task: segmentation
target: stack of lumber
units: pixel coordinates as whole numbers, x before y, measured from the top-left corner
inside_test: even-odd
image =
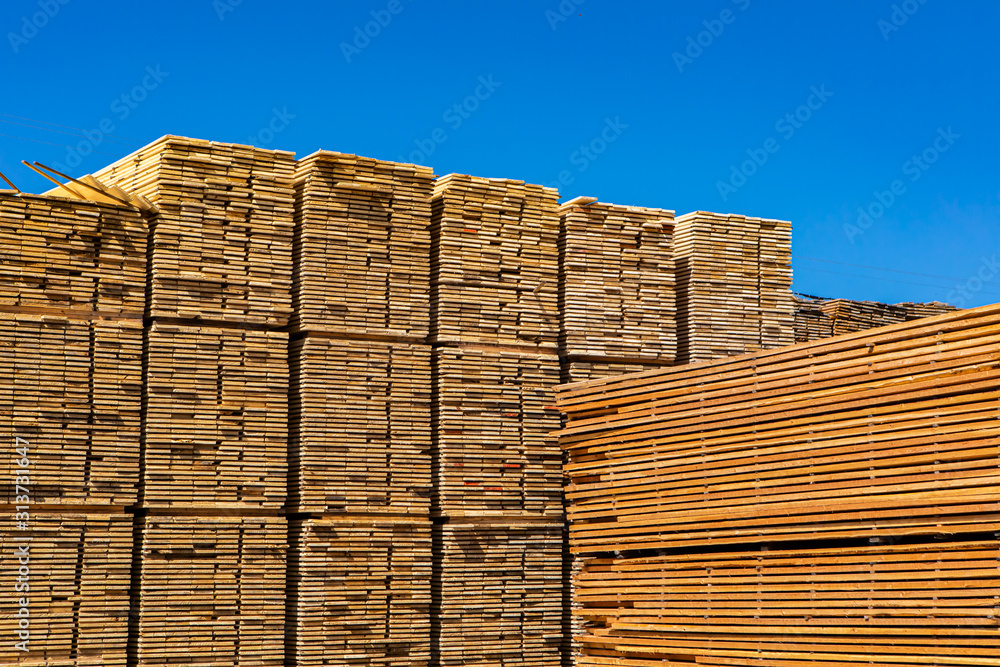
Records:
[[[278,667],[284,664],[284,637],[287,523],[283,517],[196,517],[151,515],[140,519],[142,531],[141,555],[141,590],[132,605],[139,613],[136,653],[139,665],[189,664],[266,665]]]
[[[875,328],[956,311],[956,307],[939,302],[921,303],[904,302],[893,305],[868,301],[855,301],[844,299],[828,299],[795,294],[795,342],[808,342],[847,333]]]
[[[560,368],[557,356],[535,353],[443,347],[434,350],[435,378],[435,436],[436,440],[435,515],[446,517],[492,517],[505,520],[533,517],[557,520],[562,516],[561,454],[553,433],[561,426],[559,412],[554,406],[553,388],[559,383]]]
[[[139,475],[142,331],[140,320],[113,321],[70,319],[61,315],[31,315],[6,313],[0,316],[0,403],[10,444],[16,435],[27,440],[31,465],[32,503],[53,505],[127,505],[135,502]],[[2,467],[9,481],[16,473],[14,457],[6,457]],[[15,486],[8,484],[1,502],[14,504]]]
[[[795,319],[794,330],[796,343],[808,342],[834,336],[832,318],[821,307],[827,300],[817,297],[795,294]]]
[[[579,637],[585,653],[575,663],[580,666],[631,665],[671,664],[746,665],[995,665],[1000,648],[996,616],[996,584],[1000,575],[1000,541],[992,539],[929,544],[774,550],[761,549],[719,553],[701,553],[648,558],[590,559],[576,580],[581,616],[592,631]]]
[[[294,193],[292,188],[295,163],[292,153],[171,136],[166,136],[94,174],[101,181],[148,198],[159,210],[151,221],[152,242],[149,314],[153,316],[278,325],[285,325],[291,312],[291,299]]]
[[[429,328],[431,195],[434,175],[430,168],[370,159],[347,154],[321,151],[298,161],[295,176],[295,263],[292,325],[299,330],[331,332],[352,336],[381,335],[427,337]]]
[[[794,305],[791,289],[791,223],[782,221],[697,211],[677,218],[675,222],[673,242],[677,273],[678,362],[685,363],[734,355],[791,344],[794,339]]]
[[[921,303],[903,302],[894,305],[903,308],[906,312],[906,321],[920,319],[958,310],[955,306],[936,301],[934,302]]]
[[[675,270],[672,246],[674,211],[600,203],[592,198],[578,198],[560,206],[561,229],[560,242],[560,355],[572,358],[604,357],[673,363],[677,352]]]
[[[282,507],[287,493],[288,382],[287,333],[174,325],[155,322],[148,331],[147,356],[144,480],[144,500],[147,507]]]
[[[7,595],[4,612],[0,616],[0,630],[5,640],[0,656],[0,665],[125,665],[128,634],[130,567],[132,551],[132,517],[124,514],[93,511],[87,514],[52,513],[45,511],[31,511],[26,530],[18,530],[13,508],[3,511],[3,567],[0,571],[0,583]],[[28,652],[15,648],[20,630],[18,615],[22,598],[27,598]],[[27,547],[27,559],[21,560],[21,547]]]
[[[98,311],[106,315],[141,317],[144,306],[147,225],[137,210],[125,207],[26,195],[0,194],[0,308],[7,312],[57,312]]]
[[[564,358],[562,362],[564,382],[580,382],[645,371],[662,367],[662,364],[651,364],[620,362],[579,361],[574,359]]]
[[[746,664],[754,660],[781,667],[821,660],[824,664],[994,664],[1000,642],[996,633],[994,589],[1000,542],[982,537],[1000,531],[997,463],[1000,306],[990,306],[730,359],[560,387],[557,397],[570,422],[560,436],[567,460],[571,551],[584,559],[578,581],[580,665],[649,665],[653,661]]]
[[[558,339],[559,216],[556,190],[518,181],[451,174],[437,179],[433,192],[431,282],[432,305],[431,334],[434,342],[475,343],[532,346],[555,349]]]
[[[429,517],[431,478],[431,347],[425,345],[332,339],[310,336],[291,343],[290,439],[290,504],[295,511],[319,513],[338,512],[377,514],[392,513]]]
[[[994,363],[1000,307],[985,307],[718,362],[566,386],[559,390],[559,404],[571,419],[560,440],[569,457],[567,495],[574,551],[607,551],[744,542],[752,538],[771,542],[812,538],[934,534],[978,524],[980,531],[1000,526],[990,513],[1000,510],[995,486],[996,384],[1000,374]]]
[[[435,528],[442,551],[440,580],[434,583],[435,608],[440,610],[434,621],[440,630],[439,653],[441,666],[482,665],[486,666],[531,665],[554,667],[560,664],[562,609],[562,524],[510,524],[503,532],[486,525],[449,523]]]
[[[304,666],[385,665],[425,666],[430,662],[431,546],[431,523],[410,518],[376,520],[337,517],[326,519],[292,520],[291,537],[294,553],[289,582],[289,635],[292,640],[288,655],[289,664]]]
[[[846,299],[833,299],[823,303],[820,307],[832,320],[834,335],[838,335],[880,327],[907,321],[914,318],[908,317],[908,311],[904,308],[899,306],[869,301],[854,301]]]

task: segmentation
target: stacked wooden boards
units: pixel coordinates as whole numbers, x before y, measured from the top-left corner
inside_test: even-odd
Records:
[[[288,386],[288,334],[283,332],[171,324],[155,322],[149,328],[146,345],[145,453],[143,471],[143,506],[206,509],[265,508],[278,509],[284,506],[287,488]]]
[[[439,347],[434,350],[435,378],[435,448],[434,515],[441,518],[490,517],[504,523],[509,520],[531,518],[557,522],[562,516],[561,455],[553,433],[560,428],[560,415],[554,404],[553,387],[559,383],[560,370],[558,357],[551,355],[505,350],[484,350],[468,347]]]
[[[295,178],[296,207],[293,336],[290,352],[289,509],[292,513],[287,652],[289,664],[322,666],[365,665],[424,667],[430,663],[432,433],[431,429],[432,353],[427,338],[430,327],[430,226],[433,173],[429,168],[321,151],[298,162]]]
[[[829,663],[994,665],[1000,645],[993,616],[1000,508],[996,419],[1000,306],[990,306],[735,358],[561,387],[558,403],[571,419],[561,435],[567,463],[571,550],[585,559],[577,583],[583,628],[579,665],[648,665],[652,661],[786,665],[815,661]]]
[[[0,631],[5,639],[0,655],[1,665],[125,665],[128,631],[132,519],[122,508],[134,502],[139,477],[142,327],[148,226],[138,211],[130,207],[2,191],[0,197],[0,433],[4,446],[0,578],[8,597],[0,617]]]
[[[675,219],[673,243],[676,266],[678,327],[678,362],[687,363],[787,345],[793,343],[794,305],[791,289],[791,224],[783,221],[697,211]]]
[[[432,308],[431,328],[432,340],[439,343],[481,343],[537,347],[555,349],[558,339],[558,241],[560,225],[556,190],[519,181],[450,174],[436,180],[432,203],[432,229],[433,237],[431,264]]]
[[[279,667],[284,665],[284,637],[285,603],[282,593],[286,582],[287,521],[284,517],[192,516],[163,516],[152,514],[140,519],[141,536],[141,579],[139,593],[133,592],[133,610],[138,610],[138,628],[135,665],[185,664],[190,665],[255,665]]]
[[[921,303],[904,302],[893,305],[868,301],[855,301],[844,299],[826,299],[796,294],[795,299],[796,310],[795,317],[795,342],[806,342],[851,332],[865,330],[911,320],[929,317],[958,310],[953,306],[939,302]]]
[[[552,390],[561,375],[558,355],[559,215],[555,190],[521,182],[451,174],[437,180],[432,203],[431,300],[434,460],[432,515],[435,523],[433,595],[433,653],[440,666],[560,664],[562,551],[560,451],[552,433],[560,424]]]
[[[106,316],[141,317],[144,306],[147,226],[139,212],[131,208],[57,198],[20,195],[0,194],[0,307],[6,312],[57,314],[64,313],[98,312]]]
[[[159,208],[151,223],[152,238],[149,312],[150,316],[274,325],[286,325],[291,311],[292,254],[294,197],[292,186],[295,163],[292,153],[171,136],[166,136],[94,174],[101,181],[144,196]]]
[[[435,580],[436,614],[434,618],[439,664],[445,665],[559,665],[562,639],[562,540],[563,524],[511,523],[500,530],[488,524],[451,522],[434,527],[441,551],[440,578]]]
[[[430,608],[431,548],[431,522],[404,518],[354,518],[342,517],[297,519],[292,521],[292,540],[297,546],[289,580],[289,597],[298,603],[289,609],[287,664],[303,665],[393,665],[426,666],[431,658]]]
[[[429,321],[430,198],[434,175],[430,168],[376,160],[347,154],[321,151],[298,161],[295,175],[296,207],[294,302],[293,326],[301,331],[326,332],[362,337],[372,335],[427,337]]]
[[[579,198],[561,205],[559,308],[560,316],[560,354],[573,360],[610,357],[620,359],[671,364],[676,360],[677,340],[675,269],[672,245],[674,211],[599,203],[590,198]]]
[[[294,341],[291,348],[291,384],[290,501],[296,511],[323,515],[328,513],[403,514],[428,519],[431,500],[431,349],[427,345],[348,340],[311,336]]]
[[[130,570],[132,551],[132,517],[119,509],[94,507],[88,512],[60,512],[28,510],[27,529],[19,529],[13,508],[5,510],[0,529],[3,533],[3,567],[0,571],[0,584],[9,595],[0,618],[0,630],[5,640],[0,650],[0,665],[125,665],[128,634]],[[24,641],[23,650],[15,645]]]

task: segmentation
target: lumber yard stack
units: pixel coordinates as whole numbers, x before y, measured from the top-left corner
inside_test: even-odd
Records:
[[[954,306],[938,302],[920,303],[905,302],[892,305],[868,301],[854,301],[846,299],[825,299],[818,297],[795,294],[795,342],[807,342],[842,334],[870,329],[932,316],[957,310]]]
[[[791,288],[791,224],[783,221],[696,211],[675,219],[673,246],[676,265],[678,329],[678,362],[688,363],[788,345],[793,342],[794,304]]]
[[[147,225],[139,211],[129,206],[0,191],[0,235],[3,257],[0,273],[0,407],[3,447],[2,586],[10,597],[0,618],[0,633],[6,638],[0,653],[0,665],[56,664],[65,665],[125,665],[128,636],[130,571],[133,519],[126,509],[135,502],[140,469],[140,428],[142,332]]]
[[[432,198],[431,311],[434,440],[433,459],[434,573],[433,577],[432,650],[434,663],[444,667],[466,665],[559,665],[562,636],[562,547],[561,454],[552,433],[561,425],[552,390],[560,378],[558,339],[559,216],[556,190],[522,182],[452,174],[438,179]]]
[[[576,613],[581,625],[579,664],[635,666],[665,663],[802,665],[807,662],[831,665],[993,665],[1000,650],[995,614],[1000,549],[996,419],[1000,306],[988,306],[738,357],[559,387],[558,402],[570,419],[560,438],[566,452],[571,550],[583,559],[575,584]]]
[[[294,158],[292,153],[167,136],[97,172],[98,181],[144,197],[158,209],[151,217],[144,355],[141,476],[136,511],[129,660],[137,665],[190,664],[284,665],[285,600],[273,592],[285,587],[288,526],[284,513],[287,493],[288,389],[288,333],[276,329],[287,325],[291,311]]]
[[[298,161],[295,174],[296,203],[293,338],[291,349],[290,497],[291,541],[286,658],[289,665],[374,665],[427,666],[431,658],[431,441],[432,352],[427,340],[430,324],[430,232],[433,173],[430,168],[322,151]]]

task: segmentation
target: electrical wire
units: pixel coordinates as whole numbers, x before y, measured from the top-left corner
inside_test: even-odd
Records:
[[[863,276],[856,274],[845,273],[820,269],[810,268],[806,271],[811,271],[843,276],[858,278],[863,278],[871,280],[876,280],[927,287],[938,289],[951,289],[947,286],[935,285],[895,279],[870,276]],[[980,290],[975,293],[978,294],[1000,297],[1000,293],[987,292]]]
[[[0,122],[25,127],[31,129],[38,130],[76,137],[89,140],[89,137],[83,134],[67,132],[45,128],[37,127],[25,123],[21,123],[0,118]],[[119,141],[113,138],[109,138],[113,135],[104,135],[103,141],[129,146],[130,144],[124,141]]]
[[[37,143],[65,148],[73,149],[76,147],[64,144],[60,144],[23,137],[1,133],[0,136],[21,140]],[[122,156],[103,151],[95,150],[91,152],[110,156],[117,159]]]
[[[84,128],[80,128],[72,126],[68,126],[51,122],[8,114],[4,113],[0,113],[1,116],[47,125],[51,125],[55,127],[60,127],[66,129],[76,130],[80,132],[84,132],[89,131]],[[141,141],[124,137],[120,135],[106,133],[106,136],[114,136],[118,138],[138,144],[142,143]]]
[[[860,268],[910,275],[940,279],[959,282],[963,281],[957,278],[921,273],[876,267],[870,266],[809,257],[798,255],[793,255],[793,259],[799,259]]]

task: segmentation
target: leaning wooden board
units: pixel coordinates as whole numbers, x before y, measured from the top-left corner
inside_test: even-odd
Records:
[[[1000,638],[996,619],[1000,577],[1000,541],[996,539],[921,544],[775,550],[763,549],[644,558],[588,559],[574,578],[576,618],[580,621],[578,666],[611,665],[645,667],[653,664],[762,665],[777,667],[800,665],[870,665],[908,667],[935,665],[995,666],[1000,658]]]
[[[33,315],[0,313],[0,429],[9,453],[0,465],[6,481],[20,474],[13,454],[16,438],[21,438],[29,461],[32,503],[51,505],[129,505],[136,501],[140,467],[140,420],[142,373],[142,325],[140,320],[70,319],[61,315]],[[13,483],[5,484],[1,502],[15,503],[17,493]]]
[[[1000,306],[991,306],[738,358],[566,386],[559,389],[559,405],[571,418],[561,441],[570,458],[566,466],[571,541],[575,553],[842,537],[945,534],[1000,529],[996,466],[998,429]]]
[[[425,518],[430,516],[432,478],[431,379],[431,347],[426,345],[344,340],[311,336],[293,341],[290,352],[291,372],[289,451],[290,507],[293,511],[316,513],[408,514]]]
[[[440,546],[440,573],[435,579],[433,592],[438,615],[432,621],[439,638],[440,665],[445,666],[481,665],[497,667],[531,665],[554,667],[560,665],[562,637],[562,524],[457,524],[435,525],[436,541]]]
[[[279,517],[225,517],[147,516],[141,520],[141,543],[135,546],[141,553],[141,583],[131,607],[138,614],[137,665],[161,666],[165,664],[283,666],[287,535],[287,520]]]
[[[281,508],[287,494],[288,390],[288,334],[284,332],[172,325],[155,322],[148,331],[146,378],[145,445],[143,499],[145,507],[213,508],[226,507]]]
[[[30,510],[21,527],[13,506],[3,506],[0,524],[2,535],[2,561],[0,565],[0,583],[8,597],[0,614],[0,634],[5,639],[0,646],[0,665],[16,665],[20,667],[112,665],[126,665],[129,613],[129,593],[133,535],[132,516],[120,512],[55,513]],[[17,646],[20,631],[26,631],[27,641],[21,648]]]
[[[410,518],[353,518],[343,516],[292,520],[291,524],[292,554],[289,583],[289,634],[288,659],[301,666],[390,665],[425,667],[431,660],[431,637],[430,618],[432,566],[430,521]]]
[[[431,215],[430,204],[434,176],[431,169],[322,150],[299,161],[295,175],[296,209],[293,327],[299,330],[357,336],[385,335],[425,338],[429,330]]]
[[[294,218],[294,193],[292,188],[295,163],[292,153],[171,136],[166,136],[94,174],[100,181],[146,197],[155,204],[159,212],[151,219],[150,316],[276,325],[286,325],[291,311],[292,253]]]

